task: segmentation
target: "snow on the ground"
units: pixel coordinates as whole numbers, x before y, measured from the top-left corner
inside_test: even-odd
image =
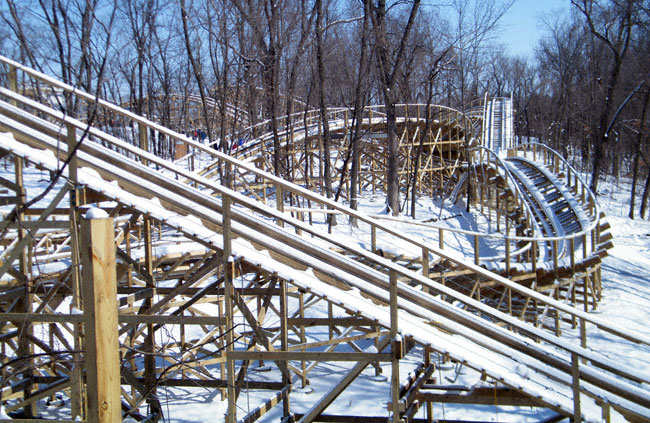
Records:
[[[629,219],[630,180],[623,180],[618,187],[613,180],[603,184],[598,198],[611,226],[614,247],[609,250],[609,256],[603,260],[602,270],[603,298],[594,312],[599,313],[601,317],[629,331],[647,335],[650,318],[650,221],[641,219],[638,215],[640,194],[637,198],[636,220]],[[646,376],[650,378],[650,348],[631,345],[625,342],[611,343],[606,335],[588,326],[588,346],[601,352],[610,357],[630,365]]]
[[[602,265],[603,299],[595,312],[608,321],[625,329],[643,334],[647,333],[647,323],[650,319],[650,222],[638,218],[633,221],[628,218],[629,180],[618,186],[608,181],[601,189],[599,200],[612,227],[614,247]],[[228,405],[221,398],[219,391],[196,388],[167,388],[158,392],[168,422],[222,422]],[[369,366],[362,374],[327,411],[328,414],[365,414],[367,410],[387,409],[383,405],[389,398],[389,382],[375,377],[375,369]],[[535,408],[503,407],[497,405],[474,407],[451,405],[434,407],[434,418],[514,422],[539,421],[552,416],[552,412]],[[601,352],[611,358],[634,366],[640,373],[650,377],[650,349],[612,339],[610,335],[602,333],[588,326],[588,347]],[[324,395],[332,384],[342,377],[349,365],[344,363],[324,363],[317,365],[310,375],[310,390],[301,390],[299,380],[293,381],[296,391],[291,396],[292,411],[304,412],[312,402]],[[463,214],[462,207],[440,209],[440,204],[422,200],[420,204],[419,220],[434,219],[448,222],[449,226],[472,230],[477,221]],[[443,383],[475,384],[481,376],[466,368],[441,368],[435,376]],[[268,398],[268,392],[243,391],[237,404],[239,418]],[[28,167],[25,177],[28,193],[33,195],[49,181],[49,174]],[[422,227],[392,222],[411,234],[419,236],[437,245],[437,233],[427,234]],[[423,353],[418,350],[400,363],[400,374],[405,375],[419,363]],[[66,406],[59,408],[48,406],[38,403],[43,417],[64,417]],[[382,198],[368,198],[364,206],[365,211],[378,214],[383,207]],[[282,407],[276,407],[261,420],[275,422]],[[0,166],[0,173],[9,180],[13,179],[12,165]],[[471,242],[459,236],[457,240],[458,251],[467,250]],[[277,374],[260,372],[253,376],[257,379],[277,379]],[[351,228],[342,222],[336,229],[350,236],[355,235]],[[567,329],[564,334],[568,338],[578,339],[578,331]],[[383,364],[383,375],[390,377],[390,364]],[[383,239],[383,247],[390,250],[391,239]],[[311,332],[310,336],[317,340],[318,332]],[[43,203],[47,202],[56,192],[56,188]],[[444,239],[451,244],[454,239]]]

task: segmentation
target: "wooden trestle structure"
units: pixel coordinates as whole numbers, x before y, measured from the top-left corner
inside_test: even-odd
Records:
[[[0,132],[0,150],[4,166],[13,166],[14,179],[0,178],[6,211],[0,224],[0,401],[5,411],[24,423],[38,416],[38,404],[59,394],[70,400],[69,412],[55,421],[115,422],[128,417],[137,421],[159,421],[168,411],[161,392],[173,388],[199,388],[220,394],[228,406],[223,421],[248,423],[274,416],[286,421],[444,421],[434,414],[435,404],[489,404],[540,407],[547,419],[569,417],[574,421],[598,421],[614,412],[633,422],[650,417],[650,393],[642,387],[650,382],[629,367],[588,348],[587,325],[597,327],[611,336],[648,346],[650,338],[635,336],[586,312],[599,298],[599,264],[608,240],[592,197],[569,166],[563,170],[570,189],[558,189],[572,208],[581,203],[586,211],[573,213],[583,226],[561,237],[535,232],[545,218],[524,205],[525,196],[512,186],[502,160],[467,148],[473,123],[455,111],[441,107],[429,110],[432,124],[424,137],[423,106],[404,106],[400,115],[403,184],[415,165],[419,166],[418,195],[439,195],[468,179],[471,203],[498,222],[504,247],[502,257],[460,259],[445,249],[445,228],[437,228],[439,245],[431,245],[402,233],[390,225],[318,194],[322,176],[315,163],[321,147],[316,119],[282,133],[292,172],[285,180],[267,171],[269,139],[260,135],[238,149],[239,160],[3,57],[6,85],[0,88]],[[24,97],[36,84],[76,97],[88,115],[110,113],[129,123],[136,136],[128,143],[89,121],[66,115],[35,98]],[[383,191],[382,109],[364,111],[360,189]],[[334,415],[327,409],[352,384],[391,365],[385,386],[388,406],[376,403],[362,414]],[[309,385],[326,362],[342,362],[343,376],[314,395],[308,407],[295,410],[291,391]],[[175,145],[186,145],[199,171],[168,161],[146,151],[151,135]],[[441,376],[440,363],[452,363],[475,371],[481,382],[472,386],[449,386]],[[332,213],[357,222],[361,240],[332,235],[318,227]],[[345,158],[350,124],[345,111],[335,110],[330,123],[338,146],[333,168]],[[42,199],[25,182],[24,173],[38,170],[59,177]],[[530,154],[543,154],[556,171],[567,164],[541,147],[530,146]],[[406,246],[409,252],[394,256],[381,251],[390,241]],[[579,346],[559,336],[562,330],[579,331]],[[252,392],[262,398],[253,408],[241,406]],[[411,161],[421,140],[424,147],[418,164]],[[550,256],[551,266],[536,266],[536,259]],[[270,371],[263,377],[253,369],[262,367]],[[583,203],[567,200],[572,191]]]

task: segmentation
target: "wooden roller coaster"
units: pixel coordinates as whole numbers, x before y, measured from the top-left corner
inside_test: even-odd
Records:
[[[174,388],[221,394],[224,413],[211,418],[226,422],[283,421],[444,421],[434,414],[434,404],[496,404],[539,408],[540,421],[608,421],[612,414],[634,422],[650,418],[649,380],[628,366],[588,347],[587,325],[635,344],[650,346],[650,338],[636,336],[589,313],[600,299],[600,262],[612,239],[594,198],[576,172],[554,152],[538,144],[515,146],[507,139],[508,157],[482,145],[483,122],[444,107],[399,106],[401,185],[415,196],[456,196],[487,217],[495,231],[464,231],[413,220],[413,224],[436,235],[434,243],[402,232],[384,217],[366,215],[324,195],[319,114],[304,113],[280,134],[286,168],[286,179],[269,172],[271,139],[262,128],[243,129],[229,139],[232,154],[227,154],[1,56],[7,84],[0,92],[0,147],[5,165],[13,164],[14,180],[3,178],[0,261],[0,399],[4,412],[24,423],[46,412],[57,422],[157,421],[171,418],[162,398]],[[384,191],[383,110],[375,106],[359,117],[363,132],[357,193]],[[383,383],[387,406],[371,400],[345,414],[327,412],[350,385],[390,370],[390,377]],[[329,117],[335,145],[331,168],[345,173],[352,123],[345,110],[332,110]],[[83,104],[84,118],[69,116],[32,94],[36,86],[67,94]],[[172,162],[149,152],[149,141],[155,137],[188,154]],[[327,231],[333,214],[357,224],[354,236]],[[451,235],[470,238],[474,251],[462,257],[445,242]],[[37,171],[53,178],[46,191],[26,184],[25,173]],[[103,114],[117,117],[131,128],[123,134],[101,124]],[[315,385],[329,362],[342,363],[340,374]],[[479,246],[486,239],[497,240],[496,254],[482,258]],[[55,413],[43,409],[43,403],[60,397],[70,402]],[[460,366],[476,377],[471,383],[445,383],[458,377]],[[308,401],[296,401],[295,391],[319,385]],[[349,200],[350,178],[340,178],[341,199]],[[577,334],[578,344],[560,335],[565,330]]]

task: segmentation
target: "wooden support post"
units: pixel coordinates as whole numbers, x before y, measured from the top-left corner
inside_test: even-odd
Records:
[[[508,287],[507,289],[508,295],[508,311],[510,315],[514,316],[512,304],[512,288]]]
[[[479,235],[474,235],[474,263],[475,265],[479,265],[480,260],[479,243]]]
[[[161,415],[162,411],[159,406],[160,404],[157,398],[157,391],[156,386],[157,382],[155,348],[155,329],[152,323],[146,324],[146,334],[144,338],[144,349],[147,353],[144,357],[144,380],[147,392],[147,403],[149,404],[151,414],[156,415]],[[155,293],[155,282],[153,276],[153,252],[152,229],[152,219],[148,216],[144,216],[143,222],[144,252],[144,269],[147,275],[146,286]],[[153,296],[148,296],[143,303],[143,308],[148,309],[153,306]]]
[[[81,242],[81,256],[83,281],[86,361],[86,371],[88,406],[87,421],[101,423],[117,423],[122,421],[121,411],[120,362],[119,357],[117,288],[113,218],[82,219]]]
[[[444,232],[442,228],[439,228],[439,247],[441,250],[444,249]]]
[[[288,351],[288,333],[289,329],[288,324],[288,309],[287,286],[286,280],[282,279],[280,281],[280,332],[281,351]],[[291,414],[290,407],[290,398],[288,394],[283,400],[283,421],[287,421]],[[289,389],[290,391],[292,382],[288,371],[285,375],[284,371],[282,377],[283,389]]]
[[[373,366],[375,370],[375,376],[377,377],[381,375],[382,371],[382,369],[379,361],[374,361]],[[381,351],[380,346],[379,348],[380,343],[379,338],[375,337],[373,341],[374,346],[377,351]],[[372,326],[372,331],[376,333],[380,331],[380,327],[378,326]]]
[[[602,298],[602,266],[598,265],[596,272],[597,284],[598,289],[597,292],[597,299],[599,302]]]
[[[400,390],[399,367],[399,359],[401,356],[401,350],[396,352],[396,348],[401,348],[401,343],[397,340],[399,328],[398,325],[398,313],[397,290],[397,275],[395,271],[391,269],[389,279],[390,277],[390,334],[392,355],[391,366],[392,367],[391,380],[392,422],[399,423],[400,419],[399,406]]]
[[[220,326],[219,331],[219,336],[217,346],[222,351],[227,351],[226,343],[225,338],[227,338],[226,332],[228,327],[226,321],[225,324]],[[227,378],[226,372],[227,370],[229,360],[227,360],[227,352],[226,355],[226,360],[222,361],[221,365],[219,366],[220,370],[220,376],[221,380],[226,380]],[[218,316],[227,316],[224,308],[225,296],[225,292],[223,296],[221,301],[218,301]],[[227,399],[227,387],[220,388],[221,400],[223,401]],[[222,358],[224,355],[222,353]]]
[[[279,212],[283,213],[284,211],[284,194],[283,187],[278,183],[275,184],[276,198],[276,208]],[[278,226],[282,227],[284,226],[284,222],[282,220],[278,220],[277,222]]]
[[[233,313],[234,291],[233,277],[234,271],[234,262],[231,256],[231,244],[232,240],[231,227],[231,198],[228,196],[222,196],[223,242],[223,248],[222,255],[224,274],[224,298],[226,323],[225,327],[226,337],[226,361],[227,393],[228,403],[226,421],[228,423],[234,423],[237,421],[236,410],[236,383],[235,362],[228,353],[234,351],[234,328]]]
[[[532,259],[531,261],[533,274],[535,274],[532,286],[536,291],[538,281],[537,276],[537,267],[536,269],[537,264],[538,246],[538,241],[534,240],[532,243]],[[539,326],[539,322],[537,310],[537,300],[533,300],[534,314],[534,323],[537,328]],[[523,316],[525,321],[525,316],[521,315]],[[525,313],[525,308],[524,311]]]
[[[585,277],[583,279],[583,299],[584,301],[583,308],[585,312],[588,312],[589,308],[589,294],[588,292],[590,284],[590,274],[587,270],[585,273]]]
[[[296,214],[296,218],[301,221],[304,222],[304,212],[297,212]],[[302,230],[298,228],[296,228],[295,231],[298,236],[302,235]]]
[[[79,271],[80,257],[80,251],[78,225],[78,208],[81,198],[76,187],[69,194],[70,205],[69,210],[70,232],[71,262],[71,270],[72,300],[70,306],[78,310],[82,309],[81,280]],[[71,414],[73,418],[79,417],[83,417],[85,408],[83,390],[83,363],[81,354],[74,354],[73,359],[74,364],[71,374]],[[83,328],[82,324],[73,324],[74,345],[75,351],[81,351],[84,349],[83,332]],[[73,125],[67,124],[67,134],[66,139],[69,153],[76,144],[76,130]],[[69,162],[68,176],[71,182],[76,185],[77,181],[78,161],[76,156]]]
[[[76,134],[76,127],[69,123],[66,123],[66,132],[67,152],[69,156],[76,146],[78,141]],[[78,160],[76,154],[75,154],[69,163],[68,168],[68,177],[73,183],[77,183],[78,164]]]
[[[610,411],[611,407],[609,403],[605,402],[602,405],[602,419],[604,423],[611,423],[611,413]]]
[[[587,339],[586,326],[586,322],[584,318],[580,318],[579,320],[580,326],[580,333],[581,347],[586,349],[587,347]],[[583,358],[583,363],[586,363],[586,359]]]
[[[505,244],[506,264],[506,272],[507,278],[510,274],[511,262],[511,260],[510,241],[507,235],[505,238]]]
[[[424,277],[429,278],[429,252],[427,248],[422,248],[422,273]],[[428,292],[428,287],[424,286],[426,287],[423,287],[423,291]]]
[[[377,250],[376,245],[376,226],[371,224],[371,250],[374,254]]]
[[[582,422],[581,411],[580,388],[579,361],[579,358],[577,354],[573,353],[572,356],[572,369],[573,391],[574,412],[573,419],[573,423],[578,423]]]
[[[141,121],[138,125],[139,131],[139,148],[143,150],[148,152],[149,151],[148,144],[148,133],[147,126],[142,122]],[[144,166],[148,165],[148,161],[146,159],[142,159],[142,162]]]
[[[301,362],[301,388],[305,388],[309,382],[307,378],[307,363],[304,359]],[[299,315],[302,320],[305,316],[304,293],[299,291]],[[300,340],[304,345],[307,341],[305,328],[305,324],[300,324],[299,328],[300,332]],[[307,351],[305,347],[301,351]]]
[[[495,205],[497,232],[500,232],[500,220],[501,216],[500,215],[500,197],[499,190],[495,188]]]
[[[226,347],[227,367],[226,371],[227,383],[227,393],[228,403],[226,421],[228,423],[234,423],[237,421],[236,392],[236,382],[235,361],[230,356],[229,352],[234,351],[234,324],[233,315],[234,287],[233,283],[234,263],[230,254],[224,264],[224,277],[225,293],[224,297],[226,313]]]
[[[28,250],[31,246],[27,243],[20,252],[18,263],[20,275],[25,278],[25,286],[24,294],[20,297],[16,306],[16,311],[24,313],[32,313],[32,296],[33,288],[30,275],[30,268]],[[26,192],[24,188],[23,168],[24,162],[21,157],[15,156],[14,161],[15,182],[17,186],[16,195],[17,200],[16,207],[18,212],[17,217],[18,222],[21,223],[25,220],[25,215],[23,207],[26,202]],[[30,338],[33,334],[33,329],[30,322],[25,321],[18,326],[18,341],[17,352],[19,357],[30,357],[33,351],[31,345]],[[28,382],[23,390],[23,394],[25,399],[30,396],[33,386],[31,382],[33,371],[29,361],[26,359],[23,365],[26,370],[23,372],[23,376]],[[27,403],[23,409],[24,413],[27,418],[33,417],[35,413],[31,403]],[[19,242],[28,237],[27,231],[21,225],[17,232]]]
[[[222,256],[224,264],[228,260],[231,254],[232,235],[231,226],[231,203],[232,201],[230,196],[224,195],[222,198],[222,220],[223,249]]]
[[[14,92],[18,94],[18,84],[17,71],[16,67],[9,65],[8,79],[9,85],[9,89]],[[16,105],[16,100],[12,100],[10,101],[12,105]]]
[[[575,275],[575,238],[571,237],[570,240],[570,263],[572,271],[571,275]],[[576,305],[576,282],[574,277],[571,283],[571,300],[574,306]],[[575,329],[577,325],[576,315],[572,315],[572,328]]]

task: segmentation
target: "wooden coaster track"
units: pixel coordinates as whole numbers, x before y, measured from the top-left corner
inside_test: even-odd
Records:
[[[390,406],[393,421],[412,419],[419,407],[441,399],[424,388],[432,377],[432,353],[463,364],[496,384],[494,394],[508,402],[504,388],[518,393],[517,403],[544,407],[586,421],[598,421],[610,407],[634,422],[650,416],[650,394],[641,386],[650,382],[633,370],[586,348],[586,324],[594,325],[610,334],[647,346],[650,340],[627,332],[600,319],[402,233],[388,225],[119,108],[3,58],[14,72],[20,71],[128,119],[143,131],[155,131],[207,154],[237,190],[190,171],[19,94],[16,86],[0,89],[0,128],[14,135],[0,137],[0,149],[15,161],[16,182],[0,180],[14,194],[15,207],[3,219],[0,306],[2,310],[2,399],[8,411],[23,409],[27,418],[32,404],[56,392],[65,391],[72,398],[83,398],[83,389],[96,389],[83,383],[82,360],[92,360],[77,347],[95,317],[81,308],[80,258],[89,247],[79,235],[79,222],[87,204],[105,209],[114,226],[121,364],[118,370],[122,383],[121,411],[138,420],[162,418],[163,410],[157,390],[172,386],[195,386],[220,390],[228,400],[227,421],[254,422],[281,401],[283,419],[290,419],[292,379],[307,383],[314,367],[329,360],[352,362],[343,380],[321,396],[299,417],[302,422],[315,421],[367,366],[390,361],[392,369]],[[255,200],[271,195],[280,200],[290,193],[294,200],[322,210],[333,210],[366,225],[370,235],[364,247],[348,238],[328,234],[303,220],[306,212],[284,212],[285,202],[277,200],[275,209]],[[26,161],[55,174],[72,148],[78,148],[66,176],[66,183],[52,188],[56,194],[38,211],[22,208],[27,199],[22,177]],[[584,330],[581,347],[525,320],[511,305],[513,294],[576,323]],[[379,242],[395,237],[421,253],[419,266],[412,269],[377,254]],[[238,396],[252,387],[274,393],[261,405],[238,420]],[[400,390],[399,363],[410,350],[422,352],[425,362]],[[259,359],[272,366],[273,381],[262,381],[252,376],[251,363]],[[496,308],[482,302],[481,287],[499,286],[503,297]],[[329,328],[329,336],[323,341],[308,342],[308,334],[318,325]],[[451,281],[475,287],[469,296],[448,286]],[[83,404],[75,404],[69,421],[82,414]],[[361,347],[361,340],[373,340],[375,349]],[[480,401],[481,390],[465,401]],[[275,187],[272,194],[253,185]],[[335,349],[346,344],[352,353]],[[163,339],[156,336],[165,331],[172,334]],[[49,335],[40,339],[33,330]],[[67,196],[70,207],[60,205]],[[37,212],[33,221],[26,211]]]

